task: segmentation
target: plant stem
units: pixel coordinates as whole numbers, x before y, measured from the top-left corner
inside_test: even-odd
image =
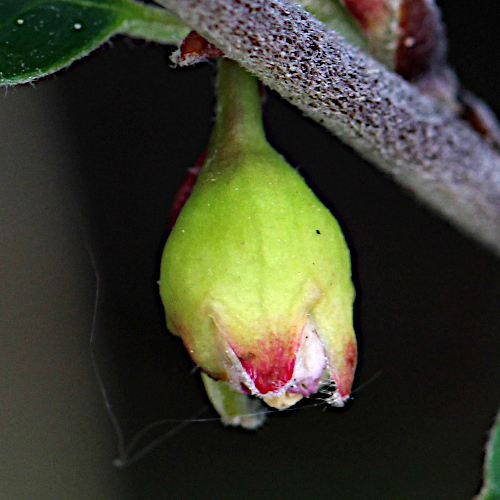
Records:
[[[164,9],[131,0],[127,0],[124,4],[125,9],[121,9],[126,19],[119,29],[119,33],[133,37],[156,42],[168,44],[174,44],[180,41],[189,33],[190,29],[186,24],[166,11]]]
[[[225,145],[246,149],[249,143],[253,145],[265,141],[258,85],[258,80],[238,64],[228,59],[220,58],[219,63],[217,90],[217,117],[211,139],[211,147],[217,149]]]

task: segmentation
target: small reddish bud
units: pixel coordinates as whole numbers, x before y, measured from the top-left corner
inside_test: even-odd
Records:
[[[396,59],[396,72],[411,82],[429,72],[440,73],[446,66],[446,57],[447,47],[445,30],[441,18],[440,11],[433,0],[403,0],[401,5],[399,27],[400,33]]]
[[[177,50],[172,54],[171,59],[177,66],[187,66],[191,65],[221,56],[224,53],[218,48],[209,42],[195,31],[191,31],[182,42],[178,50]]]

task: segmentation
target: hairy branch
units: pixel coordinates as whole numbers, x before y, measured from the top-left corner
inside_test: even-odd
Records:
[[[156,0],[225,52],[228,58],[234,59],[310,117],[324,126],[452,222],[500,254],[500,156],[473,130],[444,106],[421,93],[413,86],[346,42],[342,37],[328,29],[299,6],[288,0]]]

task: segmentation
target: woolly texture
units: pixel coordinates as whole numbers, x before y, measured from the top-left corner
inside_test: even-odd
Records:
[[[377,165],[434,207],[440,213],[500,253],[500,157],[466,124],[437,102],[420,94],[415,88],[365,54],[357,50],[336,33],[330,31],[298,5],[286,0],[157,0],[164,6],[221,49],[228,57],[237,61],[313,119],[333,132],[367,159]]]

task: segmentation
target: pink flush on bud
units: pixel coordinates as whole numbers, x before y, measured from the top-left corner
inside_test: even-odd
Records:
[[[291,342],[287,336],[285,340],[279,335],[268,335],[266,339],[259,342],[257,346],[259,355],[231,344],[228,356],[231,362],[229,366],[229,376],[233,386],[239,386],[241,392],[247,393],[260,397],[270,406],[280,409],[286,408],[294,404],[302,398],[316,393],[325,382],[327,359],[323,344],[309,320],[300,333]]]

